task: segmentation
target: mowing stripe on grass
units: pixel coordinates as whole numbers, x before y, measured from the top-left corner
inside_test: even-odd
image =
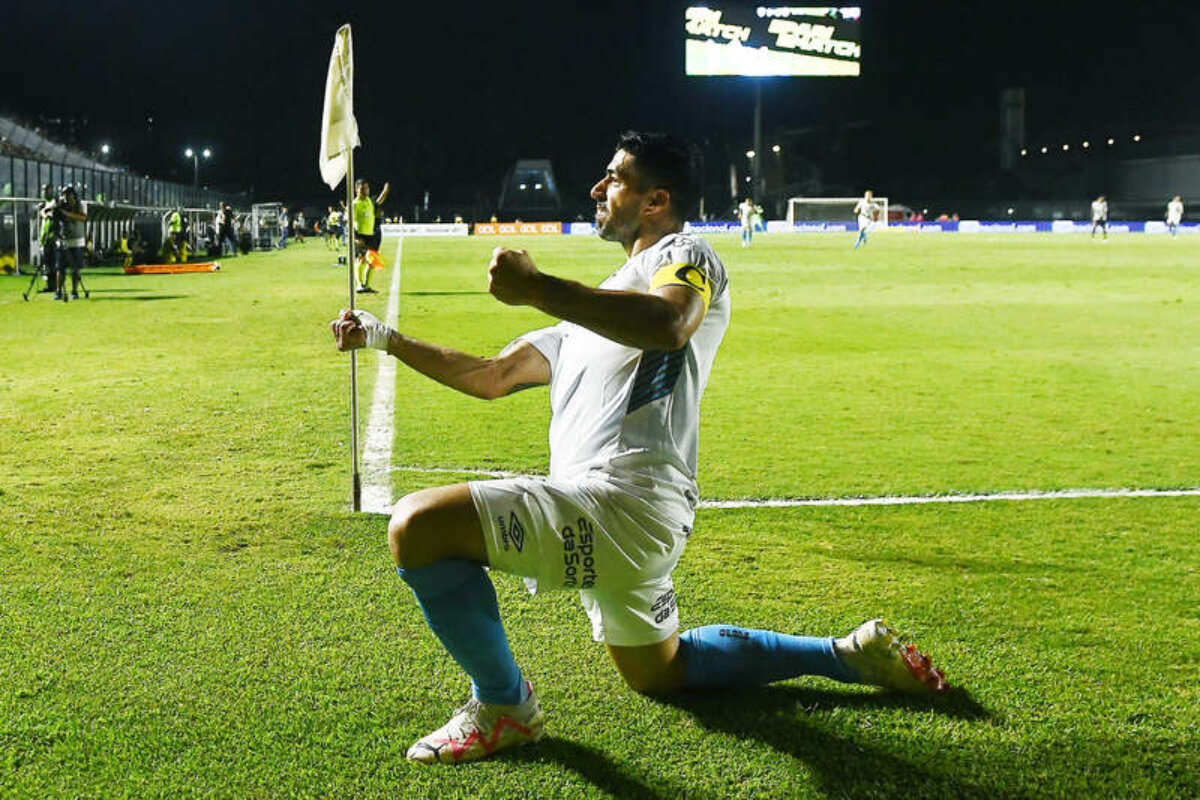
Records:
[[[389,469],[394,438],[396,360],[384,352],[378,351],[378,372],[374,389],[372,407],[367,426],[363,455],[362,511],[369,513],[390,514],[392,503],[392,489]],[[399,237],[387,305],[386,324],[393,328],[398,328],[400,290],[400,269],[404,237]]]
[[[1154,489],[1085,489],[1006,491],[1000,492],[897,496],[873,496],[836,498],[796,498],[701,500],[699,508],[733,509],[744,508],[795,507],[883,506],[1004,501],[1022,501],[1091,498],[1191,497],[1200,495],[1200,488]],[[537,475],[498,470],[489,470],[470,467],[426,467],[397,465],[391,467],[392,471],[411,472],[430,474],[455,474],[494,478],[533,477],[546,477]]]
[[[541,477],[547,476],[530,473],[522,473],[500,470],[491,470],[469,467],[425,467],[402,465],[393,465],[390,470],[396,472],[413,472],[427,474],[461,474],[481,477],[500,478]]]

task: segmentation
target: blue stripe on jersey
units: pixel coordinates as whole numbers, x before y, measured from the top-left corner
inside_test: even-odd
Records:
[[[668,395],[672,392],[680,374],[686,357],[687,346],[675,351],[644,351],[630,393],[630,398],[626,413],[630,413],[645,405]]]

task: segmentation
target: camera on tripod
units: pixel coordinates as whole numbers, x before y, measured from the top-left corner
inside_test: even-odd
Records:
[[[60,186],[56,193],[50,183],[42,186],[43,204],[39,210],[41,229],[38,236],[43,255],[40,265],[23,297],[27,301],[39,278],[43,278],[47,286],[41,291],[54,291],[56,299],[68,300],[64,284],[68,266],[70,268],[72,288],[71,297],[77,299],[81,289],[85,297],[91,296],[83,283],[80,273],[86,230],[83,225],[88,217],[73,185],[67,184]]]

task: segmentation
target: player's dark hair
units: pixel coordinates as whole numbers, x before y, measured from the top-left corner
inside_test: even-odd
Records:
[[[697,147],[681,137],[663,133],[627,131],[618,138],[617,149],[624,150],[633,157],[635,170],[643,189],[663,188],[669,193],[672,213],[681,223],[691,216],[699,201],[703,174],[701,153]]]

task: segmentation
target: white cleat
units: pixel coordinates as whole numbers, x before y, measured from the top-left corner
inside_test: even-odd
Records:
[[[906,692],[942,692],[950,689],[941,670],[933,667],[930,658],[922,653],[913,645],[905,645],[882,619],[875,619],[864,623],[847,636],[835,640],[835,650],[846,666],[858,673],[860,682]]]
[[[441,728],[420,739],[409,748],[406,755],[408,760],[424,763],[455,763],[478,760],[504,749],[527,744],[540,740],[543,735],[544,714],[530,684],[525,682],[530,691],[526,701],[518,705],[489,705],[473,697]]]

